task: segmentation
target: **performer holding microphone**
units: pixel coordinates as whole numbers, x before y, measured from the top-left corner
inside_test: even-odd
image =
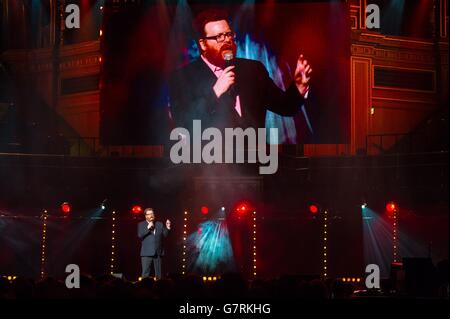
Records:
[[[199,59],[174,72],[169,80],[170,102],[176,126],[191,129],[193,120],[197,119],[202,121],[202,127],[215,127],[222,129],[227,127],[256,128],[265,128],[266,111],[269,110],[284,116],[294,116],[304,104],[307,110],[309,103],[305,103],[308,96],[309,86],[312,69],[301,53],[296,64],[293,83],[284,92],[273,82],[263,64],[257,61],[240,58],[236,58],[235,32],[230,27],[226,13],[216,10],[208,10],[198,14],[194,25],[198,36],[197,41],[201,54]]]
[[[138,224],[138,236],[141,240],[141,249],[140,253],[142,266],[142,278],[149,277],[151,266],[153,262],[155,277],[158,279],[162,279],[161,270],[162,257],[164,256],[163,239],[167,237],[171,228],[171,222],[167,218],[165,225],[161,222],[155,220],[155,214],[152,208],[147,208],[144,210],[145,220]]]

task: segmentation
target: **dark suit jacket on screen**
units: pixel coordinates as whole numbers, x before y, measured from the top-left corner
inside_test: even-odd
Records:
[[[213,86],[218,79],[201,58],[174,72],[169,81],[170,100],[172,113],[176,126],[191,129],[193,119],[198,119],[202,121],[202,129],[209,127],[216,127],[220,129],[227,127],[242,127],[265,128],[266,109],[285,116],[292,116],[296,114],[305,100],[299,93],[293,82],[285,92],[273,82],[263,64],[258,61],[243,59],[235,59],[236,73],[236,83],[230,93],[228,92],[217,98],[213,90]],[[242,117],[239,116],[234,108],[236,94],[239,94],[242,113]]]

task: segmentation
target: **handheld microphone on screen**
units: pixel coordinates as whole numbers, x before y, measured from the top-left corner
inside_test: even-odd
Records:
[[[228,52],[224,54],[223,57],[225,61],[225,67],[228,67],[234,65],[234,55],[232,52]],[[237,95],[235,85],[231,86],[233,87],[230,87],[229,91],[228,91],[231,96],[234,97]],[[236,71],[235,69],[234,71]]]
[[[223,57],[225,61],[225,67],[228,67],[234,65],[234,57],[233,53],[229,52],[225,53]]]

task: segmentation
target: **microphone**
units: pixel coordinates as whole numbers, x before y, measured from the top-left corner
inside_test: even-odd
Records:
[[[234,54],[231,52],[226,52],[223,56],[223,57],[225,61],[225,68],[230,66],[234,65]],[[237,96],[235,85],[232,85],[229,90],[228,93],[229,91],[230,96],[235,97]]]
[[[228,67],[234,65],[234,54],[232,52],[228,52],[226,53],[225,53],[223,57],[225,61],[225,67]]]

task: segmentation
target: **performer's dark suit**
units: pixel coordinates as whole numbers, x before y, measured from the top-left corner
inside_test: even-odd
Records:
[[[162,223],[158,221],[154,222],[155,226],[153,230],[148,229],[148,222],[145,220],[138,224],[138,236],[142,242],[140,254],[141,258],[142,266],[142,277],[148,277],[150,274],[150,268],[153,261],[155,273],[156,278],[161,279],[161,259],[164,255],[163,242],[163,238],[167,237],[169,231]]]
[[[202,128],[215,127],[222,129],[226,127],[242,127],[265,128],[266,109],[285,116],[292,116],[296,114],[305,100],[298,91],[294,83],[284,92],[271,79],[263,64],[258,61],[238,58],[234,60],[236,78],[236,82],[232,89],[217,98],[213,90],[217,77],[204,61],[200,59],[174,72],[169,81],[170,100],[172,113],[176,126],[186,128],[191,131],[192,122],[195,118],[201,120]],[[234,107],[236,95],[239,95],[242,115],[241,118]]]

